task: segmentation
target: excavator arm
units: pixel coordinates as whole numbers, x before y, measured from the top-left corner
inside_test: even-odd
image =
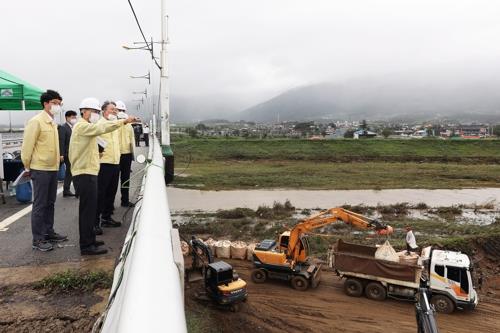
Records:
[[[201,259],[198,253],[198,248],[206,258],[209,264],[214,262],[213,255],[209,247],[202,241],[192,236],[191,243],[193,258],[193,262],[196,262],[196,267],[198,264],[198,259]]]
[[[415,305],[417,328],[418,333],[439,333],[436,321],[434,314],[435,310],[431,306],[428,299],[428,288],[419,288],[417,296],[417,301]]]
[[[320,228],[332,223],[340,221],[363,230],[372,229],[381,235],[386,235],[391,234],[393,230],[392,227],[385,225],[376,219],[372,219],[357,213],[341,208],[332,208],[313,215],[296,225],[290,232],[290,237],[288,243],[288,253],[291,259],[295,262],[300,254],[300,249],[299,242],[302,235],[315,229]]]

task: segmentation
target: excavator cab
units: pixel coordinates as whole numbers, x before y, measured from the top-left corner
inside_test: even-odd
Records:
[[[240,279],[238,275],[234,273],[232,266],[223,261],[219,261],[208,264],[205,268],[205,288],[208,295],[220,305],[234,305],[242,301],[245,301],[247,297],[246,282]]]
[[[311,252],[310,251],[310,245],[309,247],[308,235],[304,234],[300,236],[299,243],[297,246],[299,247],[299,254],[298,261],[302,262],[306,261],[307,257],[307,253]],[[290,235],[290,231],[285,231],[280,235],[278,240],[279,244],[278,243],[278,248],[280,252],[284,252],[287,256],[288,255],[287,251],[289,242]]]

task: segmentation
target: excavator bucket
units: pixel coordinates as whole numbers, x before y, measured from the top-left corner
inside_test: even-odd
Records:
[[[188,271],[188,282],[191,283],[198,281],[203,280],[203,276],[201,272],[198,270]]]
[[[316,269],[311,279],[311,288],[316,288],[319,284],[321,280],[321,269],[322,265],[320,264],[317,266],[310,266],[312,267],[316,267]]]

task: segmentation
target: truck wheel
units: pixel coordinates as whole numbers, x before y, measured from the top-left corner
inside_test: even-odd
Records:
[[[453,302],[447,296],[441,295],[435,295],[431,297],[431,302],[437,312],[445,313],[447,314],[451,314],[454,310],[455,306]]]
[[[353,297],[359,297],[362,295],[363,291],[363,285],[361,281],[357,279],[352,278],[348,278],[344,283],[344,290],[347,295]]]
[[[294,276],[291,281],[292,287],[297,290],[304,291],[307,289],[308,289],[309,285],[308,281],[305,277],[301,276]]]
[[[378,301],[382,301],[385,300],[386,296],[386,290],[384,286],[377,282],[370,282],[365,288],[365,294],[367,298]]]
[[[266,281],[267,277],[267,276],[266,272],[262,269],[256,269],[252,271],[251,278],[253,282],[258,283],[263,283]]]

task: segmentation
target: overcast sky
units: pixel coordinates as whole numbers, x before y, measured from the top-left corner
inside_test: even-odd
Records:
[[[341,81],[345,79],[425,68],[438,68],[452,66],[468,67],[478,63],[495,62],[500,58],[500,1],[473,0],[469,1],[451,0],[244,0],[168,0],[170,20],[170,84],[173,95],[196,99],[202,95],[229,96],[239,101],[239,107],[246,107],[293,87],[324,81]],[[120,46],[140,40],[140,35],[126,0],[91,0],[79,1],[57,0],[25,0],[21,1],[2,1],[0,12],[0,68],[43,88],[54,88],[64,96],[66,108],[76,108],[81,99],[88,96],[128,100],[136,98],[130,92],[145,89],[146,81],[129,79],[128,75],[143,75],[152,67],[145,51],[125,51]],[[132,0],[147,36],[160,37],[160,0]]]

